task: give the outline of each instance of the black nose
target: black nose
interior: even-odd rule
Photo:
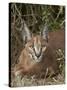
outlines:
[[[38,59],[41,55],[41,53],[37,54],[35,52],[35,54],[37,57]]]
[[[40,54],[35,56],[37,56],[39,59],[40,55]]]

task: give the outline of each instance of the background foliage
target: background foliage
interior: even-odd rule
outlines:
[[[48,30],[56,30],[56,29],[64,27],[65,17],[65,7],[64,6],[60,6],[48,5],[43,5],[29,4],[28,4],[15,3],[11,4],[11,16],[13,21],[12,21],[15,25],[15,27],[19,30],[20,27],[21,29],[20,25],[21,27],[21,21],[20,23],[21,19],[24,19],[26,22],[29,28],[32,28],[30,29],[34,32],[38,32],[36,31],[41,30],[42,26],[46,23],[47,23],[50,29]]]

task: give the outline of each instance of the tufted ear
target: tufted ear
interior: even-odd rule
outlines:
[[[30,40],[31,40],[31,34],[29,29],[25,22],[23,22],[22,34],[22,38],[25,43]]]
[[[44,40],[45,39],[48,43],[48,29],[47,25],[45,25],[41,33],[41,34]]]

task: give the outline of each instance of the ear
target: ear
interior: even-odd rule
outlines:
[[[22,38],[25,43],[30,40],[31,40],[31,34],[29,29],[25,22],[23,22],[22,34]]]
[[[48,43],[48,29],[47,25],[45,25],[41,34],[44,40],[45,39]]]

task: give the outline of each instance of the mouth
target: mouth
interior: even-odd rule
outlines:
[[[41,58],[37,58],[36,61],[37,62],[41,62],[42,59]]]
[[[29,54],[30,58],[37,63],[41,62],[42,60],[42,54],[38,57],[34,54]]]
[[[41,62],[42,60],[42,54],[38,55],[40,56],[35,56],[34,58],[36,62]]]
[[[36,62],[38,62],[42,61],[42,55],[43,57],[42,52],[39,53],[37,54],[35,51],[28,49],[30,50],[29,55],[32,60]]]

